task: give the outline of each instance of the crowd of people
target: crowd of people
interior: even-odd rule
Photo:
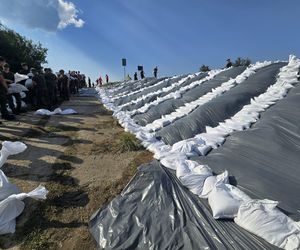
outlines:
[[[14,120],[16,115],[17,115],[28,110],[36,110],[42,108],[51,110],[63,100],[69,100],[71,94],[77,94],[80,88],[87,86],[85,75],[80,73],[79,71],[68,71],[68,73],[61,69],[56,75],[50,68],[31,68],[25,63],[21,63],[21,68],[17,74],[28,76],[22,78],[28,78],[17,82],[29,90],[24,93],[14,92],[10,91],[11,84],[16,83],[15,74],[10,70],[10,66],[3,57],[0,56],[0,108],[2,119],[9,120]],[[91,88],[91,81],[88,77],[88,84]],[[26,107],[22,107],[22,101],[24,101]]]

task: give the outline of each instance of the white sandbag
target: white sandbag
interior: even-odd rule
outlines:
[[[45,115],[49,116],[53,113],[52,112],[46,109],[39,109],[33,114],[38,115]]]
[[[250,201],[243,202],[240,207],[237,216],[234,220],[238,225],[252,233],[264,239],[268,242],[278,247],[289,250],[293,250],[300,249],[300,227],[299,222],[294,221],[286,215],[276,208],[278,202],[274,201],[266,200],[248,200]]]
[[[234,189],[239,189],[229,184],[219,183],[217,183],[209,194],[208,197],[208,202],[211,208],[213,215],[215,219],[229,218],[233,218],[237,215],[239,208],[243,201],[248,200],[251,198],[245,194],[242,191]]]
[[[198,144],[206,143],[202,140],[198,140],[193,138],[191,139],[183,140],[178,142],[174,144],[173,144],[171,152],[175,153],[177,152],[184,153],[188,156],[191,156],[197,153],[198,152],[197,147]]]
[[[33,86],[33,84],[32,79],[27,79],[25,82],[25,87],[28,88],[32,88]]]
[[[183,185],[185,185],[192,192],[197,195],[201,194],[202,193],[203,185],[205,181],[206,178],[212,175],[212,170],[206,165],[202,165],[194,161],[188,160],[184,160],[186,161],[177,161],[176,164],[177,169],[176,170],[176,174],[179,179]]]
[[[1,201],[5,199],[11,195],[20,193],[20,192],[16,185],[10,183],[8,179],[2,170],[0,170],[0,201]]]
[[[195,148],[194,149],[195,152],[200,155],[206,155],[212,148],[211,146],[203,144],[204,145],[199,145]]]
[[[29,197],[37,200],[41,199],[45,200],[48,193],[48,191],[44,186],[40,185],[37,188],[32,191],[28,193],[24,193],[16,194],[15,197],[20,200],[22,200]]]
[[[24,92],[20,92],[20,95],[22,99],[26,97],[26,93]]]
[[[6,161],[8,157],[8,156],[18,154],[24,151],[27,147],[24,143],[20,142],[17,142],[6,141],[2,142],[2,147],[0,151],[0,169]]]
[[[43,115],[49,116],[59,114],[63,115],[74,114],[78,114],[76,113],[78,112],[73,109],[68,108],[70,109],[61,110],[60,108],[59,108],[57,108],[53,111],[52,111],[45,109],[39,109],[33,114],[37,115],[41,115],[45,116]]]
[[[61,112],[60,114],[64,115],[73,114],[77,114],[78,112],[73,109],[69,108],[67,109],[66,109],[62,111]]]
[[[57,108],[56,109],[55,108],[53,112],[52,110],[52,114],[59,114],[63,111],[61,110],[63,109]]]
[[[46,196],[48,192],[45,187],[41,186],[38,187],[34,190],[28,193],[24,193],[16,194],[11,195],[2,201],[0,203],[0,234],[13,233],[15,232],[16,221],[15,220],[22,212],[24,209],[25,205],[23,201],[22,200],[29,197],[31,198],[38,199],[46,199]]]
[[[15,195],[12,195],[0,202],[0,234],[14,233],[15,231],[16,222],[15,219],[21,214],[24,209],[25,205],[24,202],[16,198]]]
[[[168,168],[176,170],[176,163],[179,159],[179,161],[187,159],[185,155],[180,153],[176,154],[172,153],[167,156],[160,159],[161,164]]]
[[[13,84],[9,84],[8,88],[8,92],[9,94],[16,93],[20,93],[24,91],[28,91],[28,89],[24,86],[21,84],[15,83],[11,83]]]
[[[180,178],[191,173],[209,176],[213,175],[212,174],[212,170],[207,166],[209,165],[203,165],[195,161],[183,159],[184,160],[178,160],[175,162],[176,166],[176,175],[179,179]]]
[[[210,176],[207,178],[206,179],[204,183],[202,192],[199,196],[201,197],[199,198],[208,198],[209,193],[210,193],[216,184],[216,183],[220,183],[227,184],[229,183],[228,172],[226,169],[223,173],[215,176]]]
[[[14,76],[15,83],[17,83],[21,81],[25,80],[29,78],[27,75],[23,75],[18,73],[15,73]]]

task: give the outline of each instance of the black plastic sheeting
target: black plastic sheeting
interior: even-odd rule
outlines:
[[[246,67],[235,67],[228,70],[217,75],[212,79],[201,84],[183,93],[181,98],[177,99],[170,99],[163,102],[156,106],[151,107],[146,113],[134,116],[134,120],[140,125],[144,126],[149,123],[153,122],[153,121],[162,117],[162,115],[168,114],[174,111],[178,108],[184,105],[185,103],[193,101],[206,94],[223,83],[227,81],[231,78],[234,78],[240,74],[244,71]],[[190,83],[196,80],[195,79],[191,79]]]
[[[145,87],[151,85],[153,80],[157,80],[155,78],[151,77],[147,77],[142,80],[138,81],[136,81],[126,84],[121,88],[120,89],[115,91],[114,94],[127,93],[131,91],[134,91],[143,87]]]
[[[234,133],[228,137],[224,145],[219,148],[214,150],[206,157],[197,157],[193,159],[209,165],[215,172],[219,173],[226,169],[235,177],[236,181],[240,188],[251,196],[255,198],[276,200],[280,202],[279,207],[288,215],[297,221],[300,221],[300,83],[298,83],[295,89],[291,90],[285,98],[279,101],[273,106],[261,114],[261,119],[248,130]]]
[[[243,249],[247,250],[260,249],[278,249],[263,240],[244,230],[230,220],[215,220],[212,216],[207,201],[199,198],[183,186],[181,184],[172,170],[167,169],[160,165],[156,160],[146,165],[140,167],[136,175],[119,196],[92,216],[90,223],[90,232],[96,240],[101,248],[110,249],[155,249],[159,250],[170,249],[174,250],[179,249]]]
[[[214,127],[218,125],[218,123],[223,121],[231,117],[245,106],[250,103],[250,99],[265,92],[268,87],[276,82],[276,78],[280,68],[286,65],[286,63],[274,63],[259,70],[253,75],[240,84],[226,92],[222,95],[197,108],[189,114],[165,127],[156,133],[157,138],[161,138],[166,143],[172,145],[181,140],[190,138],[205,131],[205,127],[208,126]]]
[[[162,78],[158,81],[152,84],[154,85],[158,83],[158,82],[162,82],[156,86],[150,86],[146,89],[142,91],[127,97],[124,97],[127,99],[123,103],[129,102],[133,100],[135,100],[143,96],[144,95],[148,95],[146,94],[152,93],[161,89],[169,86],[175,82],[179,81],[183,78],[187,76],[186,75],[182,75],[173,79],[169,78],[170,79],[164,78]],[[165,80],[167,81],[164,81]]]
[[[212,215],[206,199],[201,199],[192,193],[180,183],[173,170],[167,169],[156,160],[140,167],[134,177],[118,197],[96,212],[91,218],[89,228],[99,247],[107,249],[232,249],[279,249],[256,236],[246,231],[231,220],[215,220]],[[300,133],[300,81],[294,89],[290,90],[287,96],[261,114],[260,120],[255,123],[250,129],[234,133],[226,138],[226,142],[217,149],[212,150],[207,156],[194,157],[190,159],[209,165],[217,175],[225,170],[229,171],[231,184],[236,185],[242,190],[253,198],[278,200],[281,210],[296,221],[300,220]],[[244,106],[250,102],[245,99],[252,95],[256,96],[269,86],[275,82],[279,68],[283,67],[285,63],[279,63],[261,69],[256,74],[223,95],[209,102],[211,108],[205,112],[218,112],[226,114],[224,119],[229,118],[231,110],[240,105]]]
[[[157,83],[162,81],[166,79],[167,78],[162,78],[158,79],[155,79],[150,81],[148,86],[141,86],[136,89],[137,90],[141,88],[149,87],[145,90],[144,91],[133,94],[129,96],[125,96],[118,99],[113,103],[118,106],[126,103],[136,99],[143,95],[145,94],[143,93],[149,93],[153,91],[157,86],[150,87],[153,85],[157,84]],[[167,83],[169,81],[165,81],[163,85]],[[129,93],[132,91],[133,91],[132,89]],[[159,85],[161,85],[160,83]],[[130,83],[129,84],[130,86]]]
[[[162,97],[174,92],[183,87],[190,84],[195,81],[200,80],[208,75],[206,74],[208,73],[203,73],[195,77],[191,78],[190,77],[178,86],[171,89],[171,90],[164,92],[162,92],[158,94],[145,99],[135,104],[130,105],[124,108],[124,110],[134,110],[139,108],[143,106],[147,103],[149,103],[155,100],[159,97]],[[178,82],[179,80],[172,79],[173,82]]]

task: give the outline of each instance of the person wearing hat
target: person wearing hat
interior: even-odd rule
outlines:
[[[232,60],[228,59],[227,60],[226,68],[229,68],[233,66],[231,61]]]
[[[3,67],[6,63],[5,58],[4,59],[1,55],[0,58],[0,107],[2,118],[2,119],[9,120],[13,120],[16,118],[12,115],[10,115],[8,111],[6,106],[7,102],[7,94],[8,88],[5,80],[3,76]]]
[[[13,113],[13,114],[17,115],[20,114],[21,108],[21,97],[20,93],[11,93],[7,95],[7,96],[9,107]],[[3,68],[4,68],[3,75],[9,89],[10,84],[14,83],[15,81],[14,75],[10,70],[10,68],[9,64],[6,63]],[[15,107],[15,106],[13,98],[14,97],[16,101],[17,107]]]

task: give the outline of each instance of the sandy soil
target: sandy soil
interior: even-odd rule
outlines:
[[[22,191],[29,191],[43,183],[50,192],[46,201],[35,201],[31,199],[25,200],[26,207],[23,213],[17,220],[17,230],[15,234],[0,236],[0,249],[96,249],[95,243],[88,231],[88,222],[91,215],[118,194],[125,186],[136,171],[136,167],[152,159],[152,154],[144,150],[123,152],[120,149],[119,140],[123,130],[96,98],[90,97],[73,97],[70,101],[63,104],[61,108],[73,108],[80,113],[76,115],[44,117],[38,117],[30,113],[18,116],[18,122],[4,122],[0,128],[0,143],[4,140],[21,141],[27,144],[28,148],[25,152],[12,158],[4,165],[3,170],[12,182],[18,185]]]

